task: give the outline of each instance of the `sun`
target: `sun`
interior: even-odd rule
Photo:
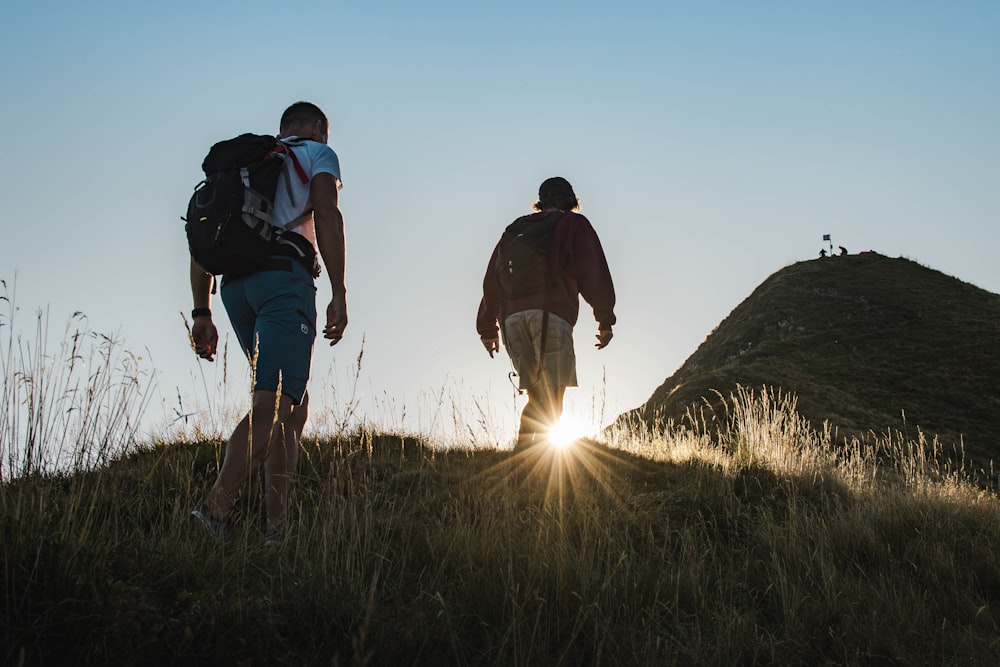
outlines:
[[[594,427],[589,421],[573,414],[564,413],[558,422],[548,431],[548,438],[551,445],[560,449],[568,447],[576,441],[593,435]]]

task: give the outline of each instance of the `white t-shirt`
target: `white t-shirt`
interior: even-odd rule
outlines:
[[[276,191],[272,221],[275,226],[284,226],[308,211],[308,217],[291,228],[315,244],[315,227],[312,213],[313,207],[309,196],[312,177],[320,173],[329,173],[336,179],[338,189],[342,188],[339,160],[335,152],[328,146],[317,141],[306,140],[299,144],[291,147],[299,163],[309,178],[309,182],[303,184],[290,158],[285,165],[289,179],[281,177]],[[294,140],[294,137],[286,137],[285,140]],[[289,183],[292,189],[289,193]]]

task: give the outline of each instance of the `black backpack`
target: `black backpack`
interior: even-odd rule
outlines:
[[[282,141],[272,136],[247,133],[213,145],[201,165],[207,177],[197,185],[188,205],[185,228],[191,256],[208,274],[230,276],[245,275],[261,269],[269,256],[284,255],[299,260],[316,276],[319,268],[314,247],[308,240],[298,233],[273,226],[271,220],[279,178],[290,181],[292,171],[305,184],[309,179],[290,148],[303,140]]]
[[[553,229],[557,221],[564,217],[561,211],[542,219],[532,219],[528,216],[517,219],[506,228],[498,244],[496,261],[494,265],[501,293],[506,299],[517,298],[546,292],[554,284],[550,260],[550,242]]]

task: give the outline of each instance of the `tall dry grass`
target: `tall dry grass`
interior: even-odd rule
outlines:
[[[16,303],[15,290],[0,279],[0,301],[7,311],[0,313],[0,372],[4,381],[0,400],[0,482],[19,476],[65,470],[85,470],[105,464],[113,458],[127,453],[138,444],[143,415],[152,395],[153,375],[140,356],[125,349],[117,336],[91,331],[84,313],[76,312],[67,321],[60,340],[52,348],[49,312],[40,310],[33,315],[33,338],[20,334],[18,318],[24,317]]]
[[[683,424],[621,426],[600,443],[585,440],[566,450],[543,448],[518,456],[499,449],[439,447],[434,442],[359,426],[328,437],[304,439],[290,514],[294,537],[279,548],[265,547],[259,479],[255,474],[237,503],[232,539],[220,544],[191,529],[185,518],[217,473],[222,440],[152,442],[74,471],[43,474],[35,467],[0,486],[3,586],[0,657],[4,664],[448,664],[471,665],[994,664],[999,663],[1000,511],[997,496],[939,458],[933,443],[890,435],[843,446],[807,427],[786,395],[741,389],[718,414],[694,414]]]

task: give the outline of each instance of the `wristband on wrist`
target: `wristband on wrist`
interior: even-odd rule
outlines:
[[[191,312],[192,318],[196,318],[200,316],[206,316],[211,317],[211,312],[210,308],[206,307],[200,308],[194,308]]]

